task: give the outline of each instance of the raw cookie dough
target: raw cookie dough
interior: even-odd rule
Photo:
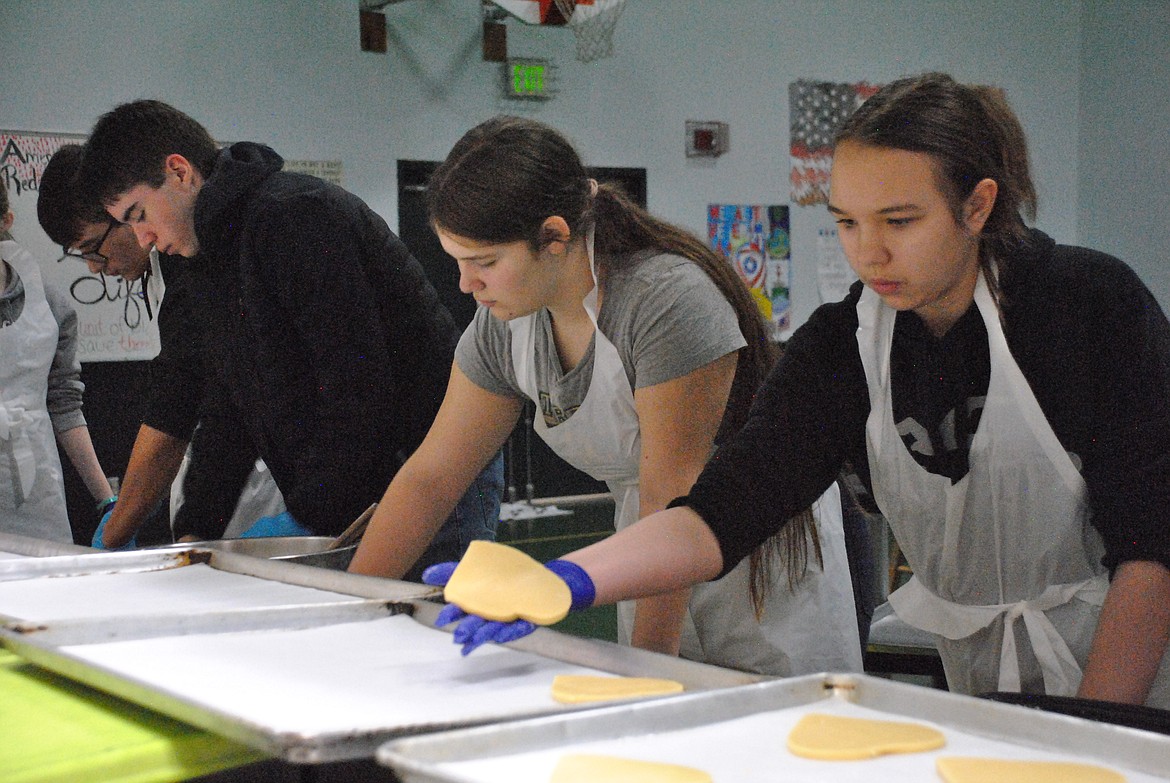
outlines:
[[[584,675],[556,675],[552,685],[552,698],[560,703],[571,704],[646,697],[683,692],[684,688],[681,683],[668,679],[633,677],[611,677]]]
[[[1002,760],[970,757],[939,757],[936,762],[937,771],[946,783],[1124,783],[1125,777],[1114,771],[1094,765],[1076,763]]]
[[[444,598],[467,612],[492,621],[507,622],[522,619],[540,625],[548,625],[559,621],[567,615],[571,604],[571,593],[564,581],[554,573],[521,551],[505,545],[483,540],[474,540],[445,587]]]
[[[946,743],[942,732],[927,726],[914,723],[844,717],[818,713],[811,713],[801,718],[788,737],[788,749],[796,755],[819,760],[856,760],[873,758],[884,754],[921,752],[940,748]]]
[[[553,771],[550,783],[713,783],[712,777],[703,771],[683,766],[596,755],[575,754],[562,757]]]

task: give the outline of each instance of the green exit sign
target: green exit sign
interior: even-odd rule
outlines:
[[[547,100],[553,96],[553,70],[549,61],[525,58],[509,58],[505,64],[504,81],[505,95],[510,98]]]

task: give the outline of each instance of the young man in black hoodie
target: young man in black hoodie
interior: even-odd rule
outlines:
[[[92,273],[120,277],[128,284],[142,280],[140,292],[144,317],[156,319],[161,343],[160,353],[150,361],[144,414],[122,482],[122,503],[111,497],[98,506],[98,525],[91,538],[95,548],[130,549],[137,545],[180,540],[221,538],[237,507],[245,481],[250,482],[250,496],[266,500],[279,496],[265,470],[248,477],[255,459],[254,449],[242,448],[232,439],[239,425],[229,425],[221,438],[206,427],[199,429],[184,487],[184,502],[172,525],[164,505],[197,427],[206,374],[202,319],[202,293],[183,258],[161,255],[153,248],[140,246],[131,228],[112,219],[101,205],[80,202],[75,182],[83,154],[83,146],[69,143],[55,152],[42,173],[37,202],[38,221],[51,240],[63,247],[66,256],[85,263]],[[238,511],[246,519],[250,508],[272,506],[271,502],[243,504]],[[107,541],[106,527],[117,533]],[[260,515],[253,510],[249,523]],[[135,531],[147,537],[139,542]]]
[[[123,104],[100,118],[89,139],[79,180],[88,201],[104,204],[112,218],[130,225],[142,246],[154,245],[161,253],[202,258],[208,287],[207,320],[221,394],[209,396],[242,410],[249,439],[270,468],[289,512],[257,521],[251,535],[336,535],[382,494],[400,465],[423,439],[443,398],[458,333],[421,267],[385,222],[357,197],[321,179],[281,171],[283,159],[267,146],[243,141],[220,151],[204,127],[187,115],[157,100]],[[473,538],[493,538],[502,486],[502,458],[498,455],[482,471],[465,496],[452,499],[454,510],[428,550],[405,577],[463,550]]]

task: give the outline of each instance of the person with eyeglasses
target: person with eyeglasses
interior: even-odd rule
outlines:
[[[63,260],[83,261],[92,273],[120,277],[129,283],[142,280],[141,292],[149,318],[157,318],[162,350],[151,362],[144,416],[129,459],[117,502],[105,504],[91,542],[96,549],[130,549],[138,543],[137,535],[163,507],[169,493],[176,511],[169,523],[173,539],[187,541],[219,538],[263,515],[284,511],[283,500],[264,464],[257,464],[256,450],[240,434],[245,428],[238,422],[197,428],[206,382],[204,328],[198,304],[202,296],[185,261],[139,245],[131,228],[111,218],[100,205],[88,205],[78,198],[75,179],[84,153],[82,145],[65,145],[53,155],[42,174],[38,198],[38,219],[49,238],[64,248]]]
[[[14,222],[6,187],[0,184],[0,531],[65,543],[74,542],[66,502],[59,448],[65,452],[96,502],[111,497],[113,492],[97,458],[81,407],[84,386],[80,379],[80,363],[76,355],[77,317],[63,293],[46,285],[37,260],[14,240],[10,231]]]

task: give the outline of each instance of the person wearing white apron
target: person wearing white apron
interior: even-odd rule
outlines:
[[[8,337],[0,337],[0,456],[5,476],[0,478],[0,526],[4,526],[4,509],[12,512],[8,521],[34,527],[29,533],[37,536],[35,518],[44,520],[43,537],[67,542],[72,540],[61,488],[60,451],[64,452],[93,499],[99,512],[113,500],[111,487],[96,454],[82,410],[81,365],[77,358],[77,316],[64,292],[46,286],[37,263],[8,233],[14,221],[6,188],[0,185],[0,238],[6,263],[0,267],[0,330]]]
[[[52,423],[46,403],[50,370],[57,350],[59,328],[46,298],[39,265],[30,253],[11,240],[0,241],[0,256],[24,286],[24,305],[18,319],[0,329],[0,531],[71,544],[72,536],[66,505],[61,465]]]
[[[889,596],[890,605],[905,623],[940,636],[939,647],[950,688],[960,692],[1018,691],[1068,695],[1075,694],[1109,580],[1101,561],[1103,549],[1099,535],[1089,524],[1084,481],[1055,436],[1009,350],[994,302],[981,274],[974,299],[987,330],[991,361],[990,383],[978,428],[970,447],[968,472],[957,484],[920,466],[909,452],[895,426],[890,391],[890,350],[896,313],[868,288],[858,301],[858,345],[869,385],[872,412],[866,429],[874,496],[915,572],[910,582]]]
[[[602,541],[563,556],[570,591],[598,603],[677,589],[723,574],[776,530],[775,504],[790,514],[847,464],[869,483],[916,576],[889,600],[903,621],[937,635],[950,686],[957,691],[1021,690],[1170,708],[1170,542],[1164,512],[1170,502],[1170,322],[1149,289],[1123,261],[1090,249],[1059,244],[1026,223],[1037,207],[1023,130],[1001,91],[959,83],[945,74],[927,73],[886,84],[845,122],[836,139],[829,202],[846,257],[859,278],[844,301],[823,304],[792,337],[781,362],[760,388],[748,420],[710,459],[687,496]],[[473,638],[517,638],[509,627],[474,633]],[[467,617],[456,634],[483,620]]]
[[[607,483],[616,501],[616,526],[621,529],[685,491],[708,456],[721,425],[734,432],[772,359],[764,319],[729,263],[688,232],[653,218],[615,187],[591,180],[570,144],[558,131],[528,119],[499,117],[476,126],[461,139],[431,180],[432,216],[442,246],[459,264],[461,289],[484,304],[460,342],[445,402],[426,440],[391,484],[350,569],[363,573],[393,572],[382,565],[411,541],[422,541],[438,516],[437,488],[459,488],[480,456],[507,439],[526,400],[537,401],[536,431],[565,461]],[[699,588],[687,602],[681,592],[642,599],[635,629],[625,608],[621,637],[641,647],[732,667],[783,675],[830,669],[860,671],[861,653],[838,495],[826,496],[817,528],[824,563],[812,558],[791,592],[783,555],[766,575],[770,589],[757,620],[749,587],[750,563],[722,583]]]
[[[815,507],[824,564],[809,563],[808,571],[790,592],[786,568],[779,557],[773,559],[770,576],[771,586],[758,619],[749,597],[750,565],[747,558],[723,579],[693,588],[683,628],[681,655],[692,660],[762,673],[787,676],[823,671],[861,671],[861,656],[844,537],[839,489],[834,484]],[[620,531],[639,519],[640,427],[632,390],[619,351],[597,326],[597,286],[584,299],[584,306],[595,329],[593,367],[587,396],[569,418],[550,428],[540,414],[534,418],[534,430],[560,458],[608,485],[615,501],[615,526]],[[532,400],[540,399],[534,362],[536,333],[534,315],[509,321],[512,338],[512,358],[518,384]],[[618,607],[619,641],[630,644],[634,625],[634,602],[624,600]],[[596,283],[592,233],[585,243]]]

